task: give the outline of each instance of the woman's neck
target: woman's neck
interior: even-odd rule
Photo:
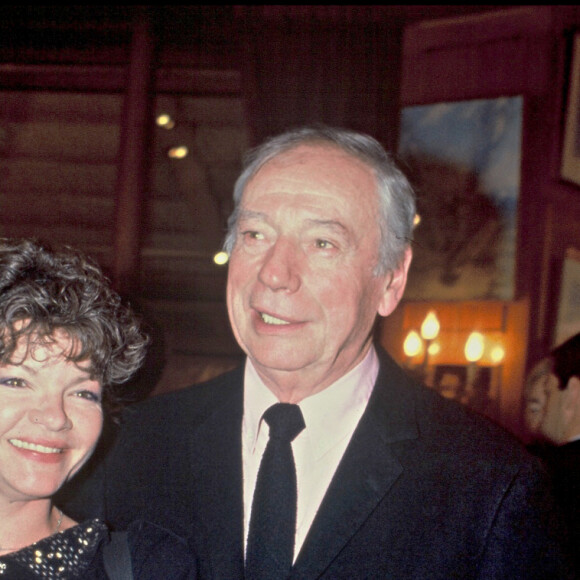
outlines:
[[[36,500],[25,502],[12,502],[0,506],[0,555],[17,551],[57,532],[63,528],[63,512],[52,506],[51,500]]]

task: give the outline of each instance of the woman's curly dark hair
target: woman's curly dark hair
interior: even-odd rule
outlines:
[[[61,330],[71,337],[72,347],[66,357],[76,363],[89,361],[91,377],[100,381],[103,387],[103,405],[109,411],[117,411],[120,401],[114,387],[129,380],[142,364],[145,356],[148,339],[141,329],[138,318],[128,306],[124,305],[97,264],[81,253],[69,247],[53,250],[49,246],[34,240],[0,239],[0,363],[9,364],[22,336],[35,343],[49,344],[53,341],[55,332]]]

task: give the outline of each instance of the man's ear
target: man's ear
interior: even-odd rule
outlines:
[[[407,280],[408,273],[412,258],[412,250],[409,245],[405,251],[403,258],[397,268],[385,277],[385,287],[379,304],[378,311],[379,315],[385,317],[393,312],[401,299],[403,295]]]

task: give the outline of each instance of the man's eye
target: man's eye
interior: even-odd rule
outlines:
[[[243,242],[247,247],[251,247],[255,245],[261,245],[266,239],[266,235],[262,232],[254,230],[246,230],[241,233]]]
[[[242,233],[242,235],[245,239],[252,240],[260,240],[264,239],[264,235],[261,233],[257,231],[246,231]]]
[[[335,247],[334,244],[327,240],[321,239],[317,239],[319,240],[316,240],[315,244],[318,249],[331,249]]]
[[[8,377],[6,378],[0,379],[0,384],[8,387],[21,388],[26,386],[26,382],[24,379],[13,377]]]

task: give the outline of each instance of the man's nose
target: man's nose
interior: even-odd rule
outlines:
[[[265,257],[259,273],[259,278],[262,283],[274,291],[278,291],[282,290],[290,292],[295,292],[299,289],[301,284],[300,263],[300,249],[296,244],[285,238],[279,238],[269,250]]]

